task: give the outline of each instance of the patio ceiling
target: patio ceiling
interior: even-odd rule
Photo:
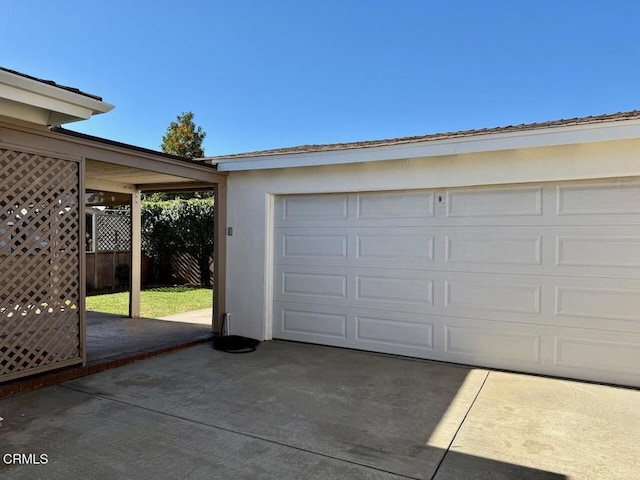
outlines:
[[[128,189],[137,187],[144,190],[154,186],[160,189],[179,188],[191,188],[202,186],[200,182],[196,182],[191,178],[184,176],[179,176],[128,166],[120,165],[92,159],[87,159],[85,174],[87,188],[96,189],[101,186],[108,187],[112,183],[111,187]]]
[[[100,190],[128,193],[136,189],[144,191],[188,190],[212,188],[214,184],[224,182],[225,174],[218,173],[216,169],[202,163],[163,153],[69,130],[59,127],[52,127],[51,132],[56,135],[61,135],[68,141],[82,146],[85,159],[85,176],[87,189]]]

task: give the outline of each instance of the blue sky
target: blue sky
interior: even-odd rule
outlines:
[[[3,0],[0,18],[0,66],[81,88],[117,106],[113,111],[67,128],[157,150],[169,122],[184,111],[194,111],[196,123],[208,133],[204,143],[207,156],[305,144],[379,139],[558,119],[640,109],[640,41],[638,35],[640,3],[634,0],[439,1],[417,0],[286,0],[172,1],[114,0],[99,2],[83,0]]]

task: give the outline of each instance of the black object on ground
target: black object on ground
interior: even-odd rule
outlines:
[[[225,329],[226,315],[222,321],[221,329],[219,334],[214,335],[213,340],[213,349],[223,351],[230,353],[249,353],[255,351],[257,346],[261,343],[260,341],[252,338],[236,335],[224,335]]]

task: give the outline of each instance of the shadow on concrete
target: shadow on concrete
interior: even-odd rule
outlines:
[[[557,473],[505,462],[456,452],[448,450],[434,480],[459,480],[463,479],[484,480],[564,480],[570,477]]]
[[[5,426],[0,431],[0,442],[6,451],[50,453],[55,460],[46,466],[12,466],[4,471],[9,479],[26,479],[37,473],[51,479],[96,478],[224,478],[411,479],[437,480],[460,479],[502,479],[559,480],[567,477],[556,473],[454,452],[454,439],[488,376],[485,370],[340,349],[284,342],[265,342],[254,354],[232,355],[212,350],[210,345],[202,345],[68,382],[63,385],[0,401]]]

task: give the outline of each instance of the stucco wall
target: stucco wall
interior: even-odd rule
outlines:
[[[268,340],[271,335],[271,257],[273,195],[282,194],[392,190],[535,182],[640,176],[640,139],[552,147],[512,150],[440,157],[343,165],[232,172],[228,178],[228,226],[233,228],[233,235],[227,239],[227,311],[231,313],[230,328],[232,333]]]

